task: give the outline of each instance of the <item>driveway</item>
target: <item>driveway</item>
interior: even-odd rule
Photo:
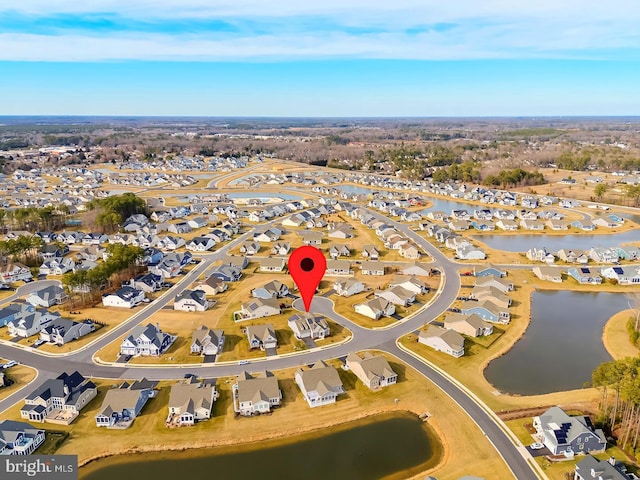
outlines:
[[[205,355],[203,361],[203,363],[214,363],[216,359],[217,355]]]
[[[277,349],[275,348],[266,348],[265,351],[267,357],[276,356],[277,354]]]
[[[317,345],[315,341],[311,338],[304,338],[302,340],[307,348],[312,349],[310,348],[315,348]]]

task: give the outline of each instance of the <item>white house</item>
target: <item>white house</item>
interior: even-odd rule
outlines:
[[[189,312],[196,312],[194,311],[202,312],[208,310],[210,307],[212,302],[207,300],[205,291],[201,290],[192,290],[186,289],[175,297],[174,304],[174,310],[177,310]]]
[[[464,337],[455,331],[446,329],[433,325],[429,325],[427,329],[420,331],[418,339],[419,342],[433,348],[437,351],[441,351],[455,357],[460,357],[464,355]]]
[[[133,308],[145,300],[145,291],[135,289],[129,286],[125,286],[113,293],[103,295],[102,300],[103,305],[107,307]]]
[[[298,369],[295,374],[295,380],[308,404],[311,408],[335,403],[337,396],[341,394],[345,393],[342,382],[336,369],[321,360],[306,370]]]

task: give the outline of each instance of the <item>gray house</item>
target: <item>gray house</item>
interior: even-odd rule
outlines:
[[[542,438],[542,442],[554,455],[569,454],[580,454],[595,451],[604,451],[606,447],[606,439],[602,430],[594,427],[589,416],[570,416],[559,407],[552,407],[541,415],[533,418],[533,425],[537,432]]]
[[[92,320],[85,320],[81,322],[76,322],[68,319],[58,318],[54,320],[40,331],[40,339],[53,344],[62,345],[86,335],[95,330],[95,326]]]
[[[125,382],[118,387],[107,391],[99,413],[95,417],[97,427],[118,428],[126,428],[130,427],[133,421],[140,413],[149,398],[153,398],[156,393],[155,388],[158,382],[153,382],[144,378],[133,383]]]

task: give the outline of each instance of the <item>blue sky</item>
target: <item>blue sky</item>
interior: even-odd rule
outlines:
[[[640,115],[637,81],[640,75],[640,3],[629,0],[574,0],[525,2],[518,0],[438,0],[342,0],[269,2],[262,0],[136,0],[85,0],[81,3],[64,0],[24,0],[0,5],[0,115],[30,114],[272,116],[355,116]]]

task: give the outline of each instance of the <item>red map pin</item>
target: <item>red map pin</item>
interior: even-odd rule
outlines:
[[[306,312],[309,312],[311,302],[317,288],[326,270],[326,259],[320,250],[311,246],[303,246],[294,250],[291,254],[288,261],[288,269],[290,274],[298,288],[302,297]]]

